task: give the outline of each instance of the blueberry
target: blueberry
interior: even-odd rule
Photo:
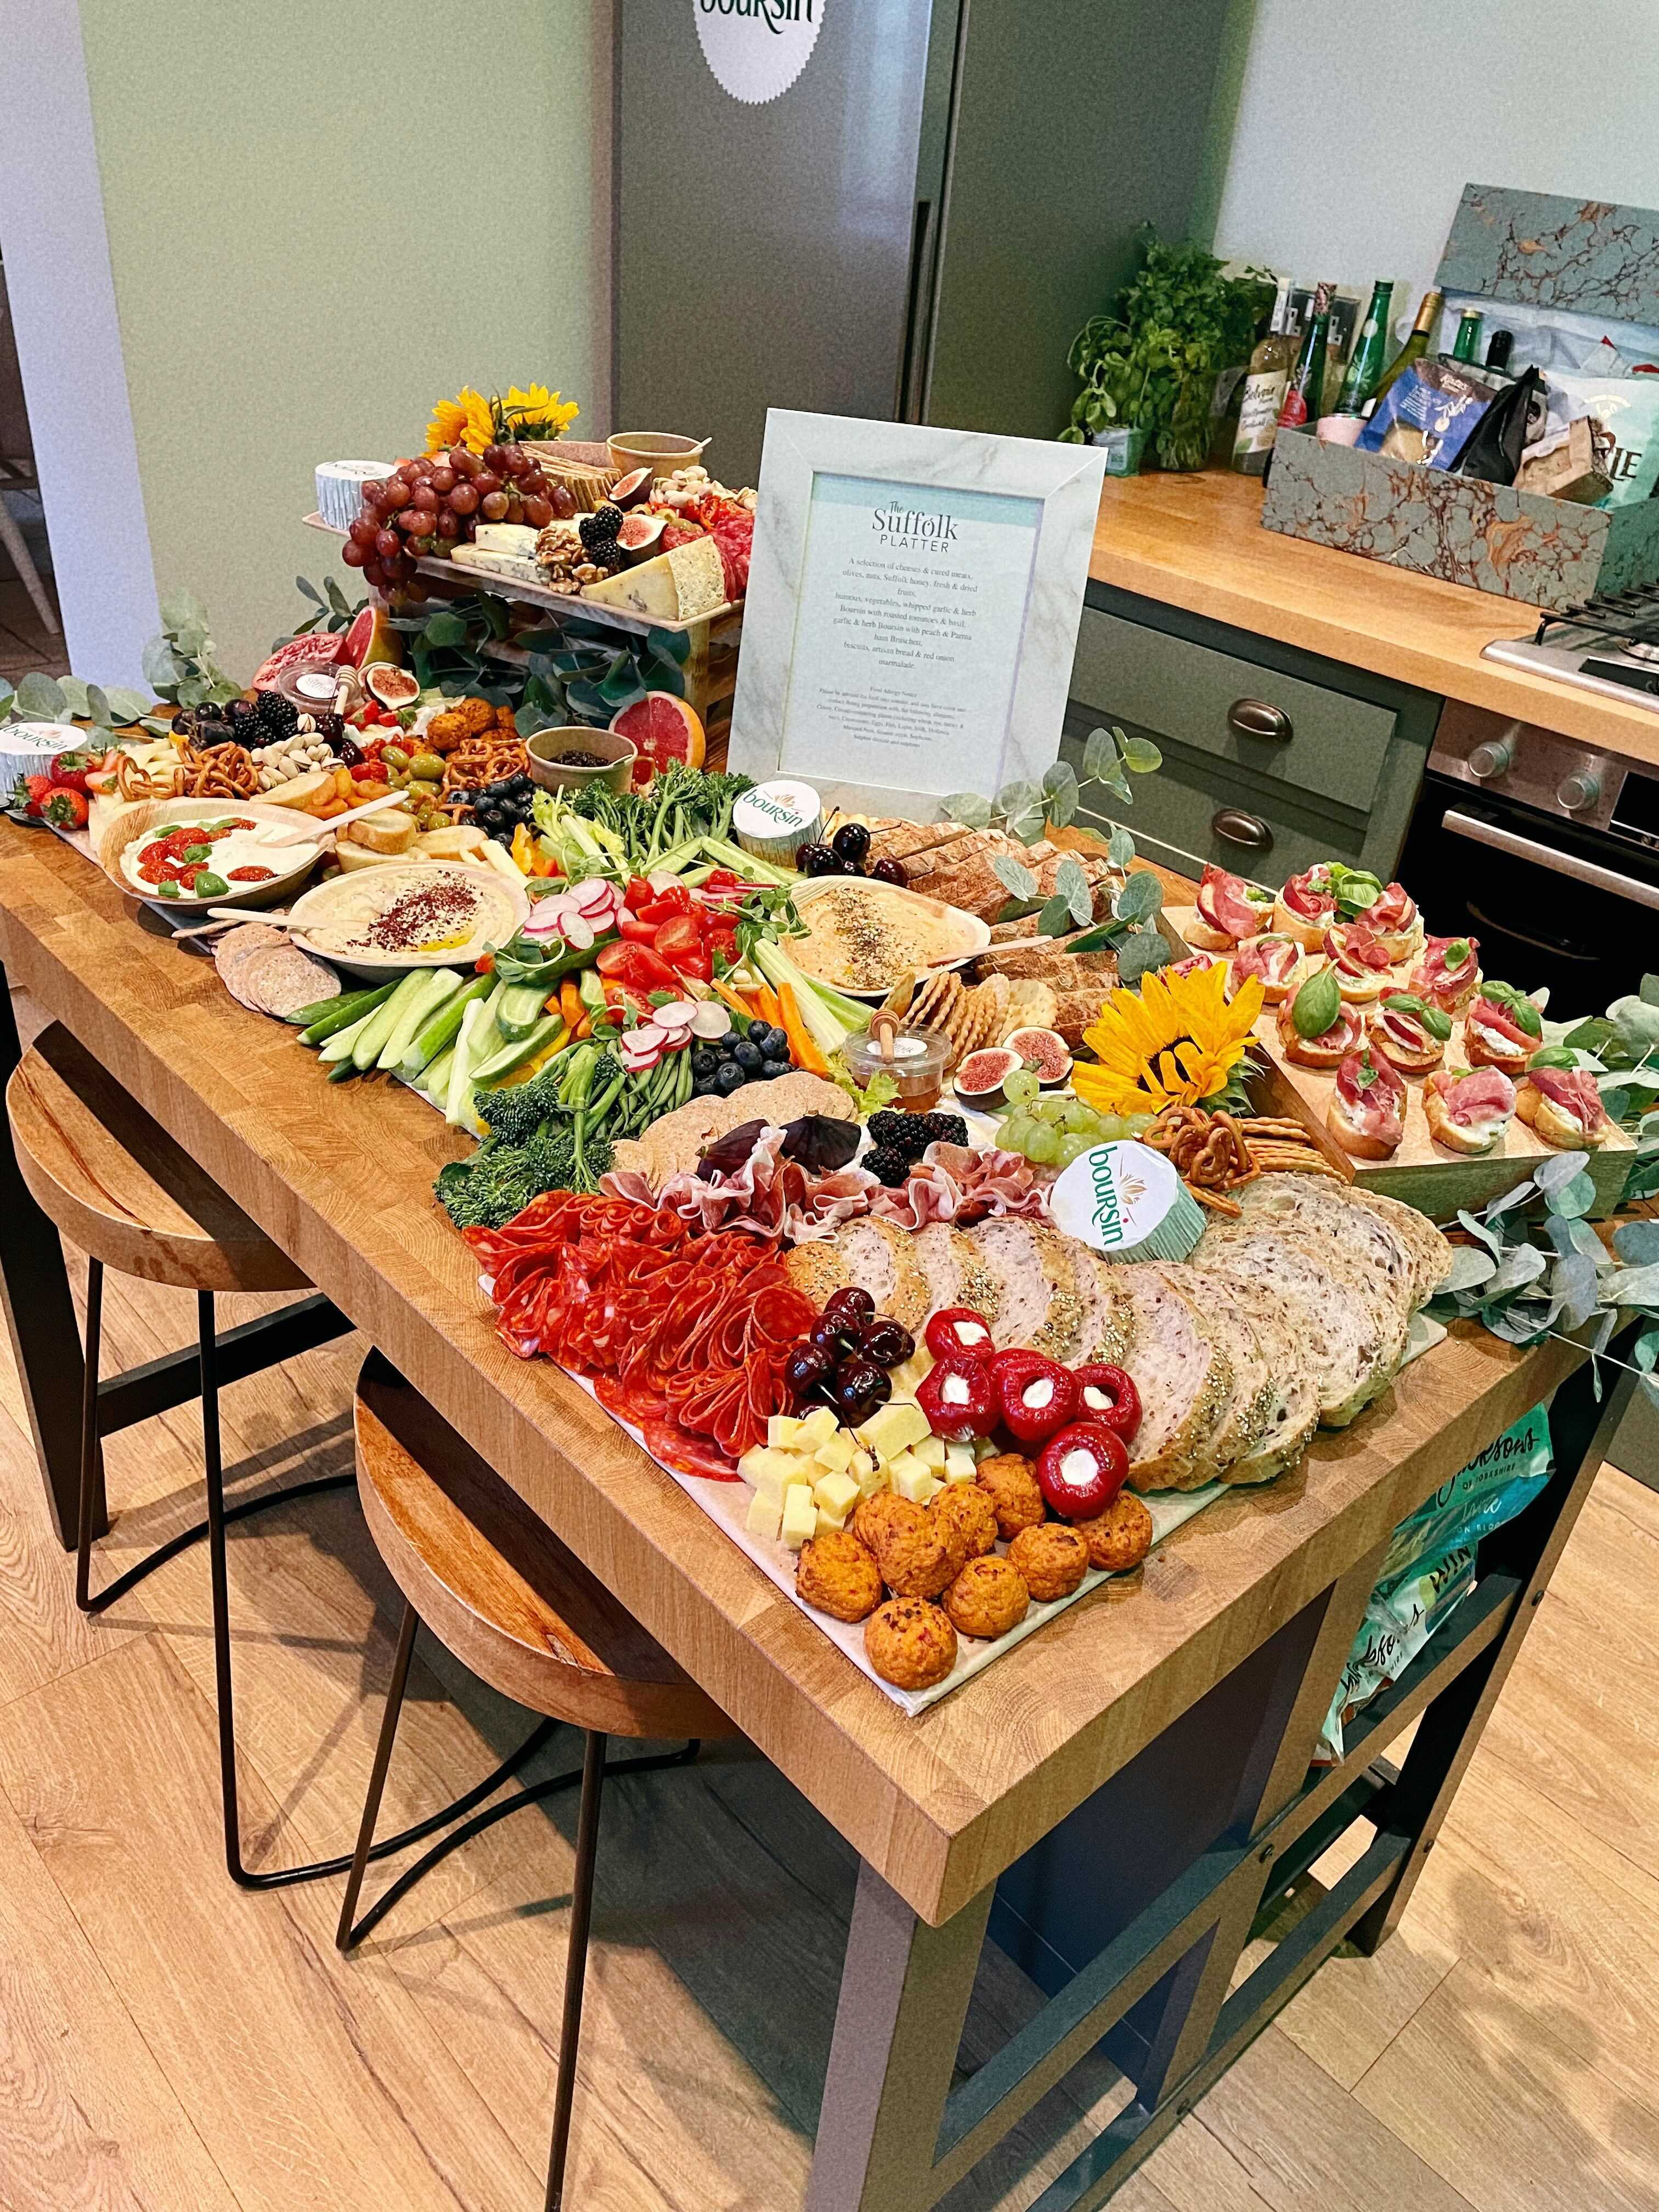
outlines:
[[[733,1048],[732,1058],[740,1069],[750,1073],[759,1070],[764,1056],[758,1044],[746,1040]]]
[[[721,1064],[714,1085],[722,1095],[731,1095],[745,1083],[746,1076],[742,1066],[732,1060]]]
[[[750,1023],[747,1033],[747,1040],[763,1048],[772,1032],[771,1026],[763,1018],[755,1018]]]
[[[790,1042],[786,1030],[781,1026],[774,1026],[769,1030],[767,1036],[760,1041],[763,1051],[769,1057],[781,1059],[787,1064],[790,1057]]]
[[[788,1060],[769,1057],[763,1060],[760,1070],[761,1079],[774,1079],[791,1073],[791,1064]]]
[[[695,1076],[692,1093],[693,1097],[702,1097],[720,1095],[720,1088],[714,1078],[711,1076]]]
[[[720,1064],[719,1054],[708,1048],[694,1052],[691,1063],[694,1079],[699,1079],[713,1078],[716,1073]]]

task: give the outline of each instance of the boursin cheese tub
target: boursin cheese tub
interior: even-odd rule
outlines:
[[[1079,1156],[1059,1177],[1049,1193],[1049,1212],[1057,1227],[1115,1261],[1184,1260],[1194,1249],[1206,1226],[1203,1211],[1182,1187],[1179,1175],[1167,1158],[1135,1140],[1124,1139],[1096,1146]]]
[[[734,836],[744,850],[774,865],[793,866],[798,848],[817,839],[823,822],[821,801],[816,790],[803,782],[781,778],[757,786],[737,799],[731,821]]]

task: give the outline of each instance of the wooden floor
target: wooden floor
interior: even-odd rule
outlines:
[[[220,1866],[205,1559],[183,1556],[96,1626],[73,1608],[70,1564],[52,1539],[9,1365],[0,1376],[0,2208],[18,2212],[526,2212],[540,2205],[574,1824],[571,1796],[515,1817],[459,1854],[349,1962],[332,1949],[336,1886],[248,1898],[232,1891]],[[1644,2212],[1659,2205],[1659,1496],[1610,1471],[1601,1476],[1401,1932],[1377,1959],[1331,1962],[1115,2201],[1121,2212]],[[595,2212],[782,2212],[800,2202],[825,2062],[854,1871],[846,1847],[772,1770],[741,1750],[611,1790],[607,1801],[576,2124],[574,2206]],[[230,1546],[245,1815],[252,1858],[265,1864],[344,1849],[353,1832],[390,1662],[393,1599],[348,1492],[242,1527]],[[349,1392],[361,1347],[349,1341],[226,1391],[226,1454],[237,1485],[349,1465]],[[409,1820],[475,1780],[528,1725],[421,1645],[384,1818]],[[110,1567],[195,1513],[199,1421],[191,1407],[112,1441]],[[1125,2093],[1104,2068],[1080,2070],[1035,2114],[1018,2149],[1049,2176]],[[111,1281],[106,1305],[110,1358],[125,1364],[185,1340],[193,1322],[188,1297]],[[1024,2017],[1033,1992],[990,1954],[963,2057],[971,2065]],[[1006,2154],[948,2200],[952,2212],[1019,2212],[1038,2191]],[[225,1300],[222,1326],[258,1304]],[[575,1763],[570,1741],[544,1772]]]
[[[14,685],[25,674],[35,671],[52,676],[69,672],[69,661],[63,636],[48,634],[20,580],[11,572],[5,555],[0,551],[0,677]],[[49,593],[53,590],[50,576],[44,578]]]

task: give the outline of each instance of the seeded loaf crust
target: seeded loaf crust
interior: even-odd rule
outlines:
[[[1286,1320],[1284,1310],[1270,1293],[1253,1281],[1209,1273],[1200,1299],[1207,1312],[1212,1298],[1224,1297],[1249,1319],[1267,1363],[1267,1410],[1259,1434],[1239,1456],[1219,1468],[1221,1480],[1235,1485],[1251,1485],[1271,1480],[1298,1460],[1317,1426],[1319,1402],[1313,1367],[1306,1348]]]
[[[967,1234],[945,1223],[934,1223],[923,1229],[911,1238],[911,1253],[927,1280],[930,1313],[945,1308],[962,1307],[981,1314],[994,1332],[1000,1300],[1000,1279]]]
[[[1231,1401],[1212,1448],[1214,1473],[1225,1478],[1231,1468],[1252,1450],[1266,1430],[1276,1403],[1269,1360],[1252,1316],[1228,1283],[1218,1278],[1207,1278],[1201,1291],[1176,1270],[1177,1287],[1196,1298],[1207,1326],[1227,1355],[1233,1367],[1234,1386]]]
[[[1127,1480],[1137,1490],[1198,1488],[1215,1476],[1214,1445],[1229,1413],[1235,1387],[1232,1364],[1185,1283],[1185,1271],[1136,1262],[1118,1268],[1135,1310],[1135,1339],[1124,1363],[1144,1407],[1141,1426],[1134,1440]]]
[[[1351,1185],[1343,1187],[1349,1203],[1367,1210],[1391,1226],[1410,1248],[1415,1264],[1415,1303],[1421,1306],[1435,1293],[1450,1267],[1453,1249],[1442,1231],[1415,1208],[1392,1197]]]
[[[1076,1260],[1081,1248],[1051,1227],[1025,1218],[988,1218],[964,1232],[996,1278],[1000,1296],[993,1335],[998,1349],[1024,1346],[1067,1364],[1079,1358],[1088,1308],[1079,1289]]]
[[[787,1255],[784,1263],[790,1279],[821,1308],[834,1291],[851,1284],[866,1289],[873,1298],[878,1314],[890,1316],[913,1334],[919,1332],[932,1304],[927,1279],[913,1255],[910,1238],[890,1224],[865,1218],[845,1224],[833,1237],[799,1246]]]
[[[1342,1255],[1332,1239],[1276,1220],[1246,1218],[1207,1228],[1188,1263],[1200,1272],[1259,1285],[1279,1302],[1292,1322],[1316,1372],[1321,1425],[1346,1426],[1393,1376],[1402,1338],[1396,1310],[1384,1291]]]

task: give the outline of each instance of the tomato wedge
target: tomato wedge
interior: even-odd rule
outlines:
[[[701,953],[704,948],[703,933],[698,921],[687,913],[665,920],[655,933],[655,950],[662,958],[673,963],[686,956]]]
[[[673,969],[649,945],[619,939],[600,948],[594,963],[602,976],[613,978],[631,988],[647,993],[659,989],[677,989],[679,980]]]
[[[692,910],[692,902],[690,892],[683,884],[672,884],[659,893],[653,893],[650,904],[638,908],[643,917],[659,925],[675,916],[689,915]]]
[[[625,940],[648,945],[655,942],[656,928],[641,915],[624,910],[617,925],[620,936]]]

